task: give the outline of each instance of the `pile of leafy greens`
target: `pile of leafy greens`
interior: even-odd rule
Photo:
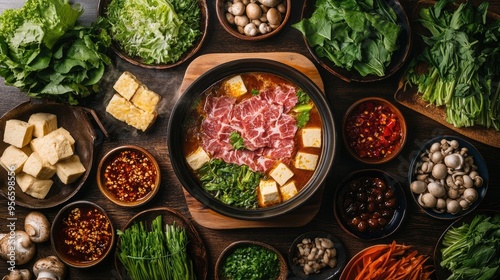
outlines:
[[[310,45],[318,56],[326,58],[333,62],[336,66],[349,70],[353,68],[363,76],[371,75],[384,76],[386,68],[390,65],[392,55],[399,47],[398,39],[401,29],[397,22],[397,17],[394,11],[381,0],[317,0],[314,12],[310,18],[303,19],[292,26],[302,32]]]
[[[491,216],[484,214],[479,214],[473,218],[470,223],[464,223],[458,227],[453,227],[444,234],[443,239],[443,248],[441,249],[442,257],[441,266],[447,269],[452,273],[447,279],[452,280],[459,280],[472,279],[477,280],[498,279],[500,275],[500,215],[496,214]]]
[[[190,49],[202,33],[200,29],[201,11],[197,0],[112,0],[108,7],[106,18],[110,25],[110,32],[114,41],[116,41],[122,50],[131,57],[139,57],[147,64],[160,64],[173,63],[177,62],[186,51]]]
[[[105,54],[111,42],[109,35],[100,29],[97,24],[88,27],[84,27],[77,24],[77,20],[84,10],[78,5],[70,5],[67,0],[27,0],[22,8],[5,10],[0,16],[0,74],[5,80],[5,84],[17,87],[33,98],[47,98],[71,104],[77,104],[81,100],[98,91],[98,83],[103,75],[106,65],[112,62]]]
[[[276,253],[266,248],[256,245],[237,247],[225,260],[222,266],[222,273],[225,279],[242,279],[249,280],[272,279],[278,279],[280,271],[280,264],[278,256]]]
[[[244,165],[238,166],[240,165],[225,162],[219,159],[212,159],[201,167],[199,171],[200,179],[203,188],[210,193],[217,199],[227,205],[248,209],[255,209],[257,206],[257,193],[256,191],[262,174],[251,170],[248,166]]]
[[[431,33],[427,36],[421,35],[426,46],[422,53],[413,60],[406,75],[406,85],[417,86],[422,99],[437,106],[445,106],[446,116],[446,121],[457,127],[468,127],[476,125],[481,125],[489,128],[500,129],[500,63],[500,19],[489,22],[487,14],[489,3],[485,1],[477,7],[468,2],[461,4],[455,10],[446,9],[454,0],[440,0],[433,6],[421,9],[419,23]]]

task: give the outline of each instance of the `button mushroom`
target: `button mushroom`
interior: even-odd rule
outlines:
[[[25,264],[31,260],[35,254],[36,250],[36,246],[30,239],[29,235],[24,231],[19,230],[15,230],[3,236],[0,241],[0,256],[4,259],[8,261],[15,261],[16,264],[19,265]]]
[[[258,0],[261,4],[267,7],[274,7],[278,5],[281,1],[282,0]]]
[[[50,236],[50,223],[45,215],[39,212],[35,211],[29,213],[25,218],[24,228],[26,233],[29,235],[31,240],[36,243],[40,243],[48,241]]]
[[[37,260],[33,266],[33,272],[37,280],[59,280],[64,279],[66,268],[64,264],[55,256],[50,256]]]
[[[29,270],[27,269],[13,269],[9,274],[4,276],[2,279],[3,280],[30,280],[31,276]]]

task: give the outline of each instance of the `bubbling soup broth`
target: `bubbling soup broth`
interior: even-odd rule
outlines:
[[[300,192],[311,178],[319,161],[323,147],[322,138],[322,121],[319,112],[306,92],[288,80],[270,73],[260,72],[249,72],[231,76],[216,83],[201,94],[194,104],[188,118],[183,125],[183,152],[193,174],[206,191],[225,204],[240,208],[252,209],[280,204],[292,198]]]

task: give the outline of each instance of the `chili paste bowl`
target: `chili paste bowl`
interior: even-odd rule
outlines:
[[[97,184],[102,194],[112,202],[120,206],[127,207],[137,207],[145,204],[152,200],[158,191],[161,179],[160,170],[158,163],[152,154],[145,149],[141,147],[133,145],[124,145],[115,148],[106,153],[100,161],[97,171]]]
[[[188,193],[210,209],[224,216],[246,220],[261,220],[279,216],[298,208],[314,195],[323,183],[333,163],[337,148],[335,124],[332,113],[322,92],[309,78],[296,69],[279,62],[265,59],[239,59],[222,64],[207,71],[193,82],[182,94],[173,108],[169,122],[167,135],[170,159],[177,178]],[[226,124],[239,118],[238,111],[244,104],[252,104],[259,113],[241,121],[253,126],[254,131],[263,131],[264,135],[272,135],[270,127],[290,128],[287,138],[280,133],[273,143],[281,143],[273,147],[250,141],[248,136],[251,130],[245,130],[237,123]],[[303,108],[307,108],[310,119],[303,122],[304,126],[298,128],[299,123],[297,110],[299,92],[306,93],[309,99],[304,97],[301,102],[307,101]],[[233,179],[240,188],[229,188],[226,183],[222,184],[218,180],[226,181],[228,177],[238,178],[251,183],[246,184],[239,179]],[[287,150],[285,142],[293,138],[293,144],[300,148],[293,154]],[[286,152],[281,159],[272,158],[272,152],[278,152],[278,148],[283,148]],[[233,95],[236,91],[241,93],[237,97],[225,95],[229,92]],[[233,131],[226,130],[228,137],[224,138],[223,126]],[[221,109],[222,114],[215,114],[214,108]],[[278,92],[293,98],[279,97]],[[269,156],[265,158],[260,156],[267,151]],[[278,115],[289,120],[276,119]],[[266,137],[262,136],[253,139],[261,140]],[[212,122],[216,115],[221,118]],[[226,157],[229,153],[237,158]],[[314,164],[306,167],[305,162]],[[268,166],[258,164],[268,162]],[[293,104],[286,101],[294,99]],[[228,103],[229,107],[220,107]],[[249,156],[242,159],[241,155]],[[233,118],[226,118],[231,114]]]
[[[359,100],[352,104],[345,113],[343,121],[343,137],[344,143],[350,155],[357,160],[363,163],[370,164],[383,164],[397,157],[403,148],[406,141],[407,133],[407,128],[405,118],[399,109],[393,104],[385,99],[377,97],[367,97]]]

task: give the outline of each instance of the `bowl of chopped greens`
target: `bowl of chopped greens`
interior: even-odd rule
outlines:
[[[205,246],[198,232],[192,223],[177,210],[166,207],[158,207],[140,212],[131,218],[122,229],[117,231],[117,240],[115,258],[115,266],[121,279],[207,279],[208,269],[208,258]]]
[[[234,242],[224,249],[216,261],[215,272],[215,280],[245,279],[248,280],[269,279],[283,280],[287,279],[288,269],[286,261],[280,252],[275,248],[265,243],[249,240],[243,240]]]
[[[209,15],[208,8],[205,0],[180,0],[166,1],[162,0],[146,1],[118,0],[101,0],[98,7],[99,15],[103,18],[112,39],[112,48],[119,57],[137,66],[153,69],[165,69],[174,67],[184,62],[190,58],[201,48],[207,32]]]
[[[344,0],[340,1],[326,0],[305,0],[300,21],[291,25],[301,32],[309,52],[320,65],[332,74],[347,82],[372,82],[381,80],[389,77],[398,71],[404,64],[408,58],[411,46],[411,30],[408,18],[401,4],[396,0],[384,1],[380,0],[372,1],[352,1]]]
[[[457,220],[448,227],[437,242],[434,253],[434,260],[437,279],[499,279],[500,275],[500,260],[498,256],[500,253],[500,241],[498,233],[500,230],[500,211],[496,210],[486,210],[476,210]]]

